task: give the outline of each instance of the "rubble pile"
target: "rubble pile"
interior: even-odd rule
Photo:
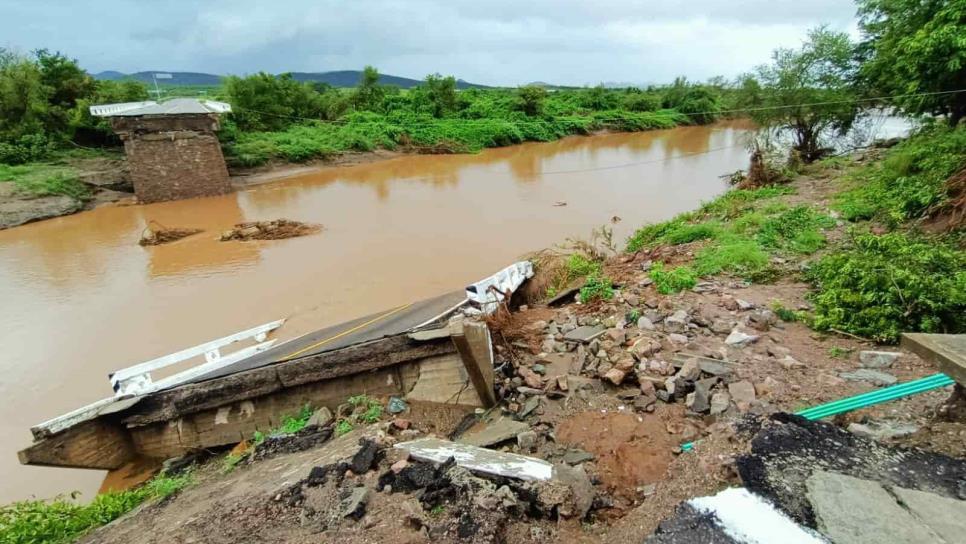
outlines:
[[[151,246],[160,245],[176,241],[189,236],[203,232],[203,229],[189,228],[169,228],[157,226],[145,228],[139,241],[139,245],[144,246]]]
[[[286,219],[276,219],[278,220],[266,221],[248,222],[236,224],[233,229],[223,232],[220,238],[221,241],[273,240],[304,236],[317,233],[323,229],[321,225],[305,223]]]

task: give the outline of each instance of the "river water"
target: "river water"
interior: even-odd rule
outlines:
[[[0,231],[0,437],[0,503],[79,490],[90,499],[103,476],[102,472],[19,466],[15,452],[30,443],[29,426],[111,394],[107,374],[111,371],[271,320],[289,318],[277,336],[285,340],[311,330],[454,289],[491,274],[531,250],[548,247],[569,237],[588,237],[592,229],[616,218],[615,239],[622,242],[638,225],[667,219],[723,192],[727,183],[718,176],[746,167],[748,155],[743,146],[747,124],[732,122],[641,133],[608,134],[487,150],[476,155],[408,156],[356,166],[328,168],[258,186],[226,196],[140,206],[110,207]],[[218,242],[219,234],[237,222],[281,218],[324,224],[323,233],[296,239],[261,242]],[[145,248],[136,244],[142,231],[151,220],[170,227],[198,227],[207,232],[169,245]]]

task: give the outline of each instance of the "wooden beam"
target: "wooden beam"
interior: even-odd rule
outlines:
[[[475,321],[463,321],[459,330],[453,332],[452,339],[455,346],[478,395],[486,408],[497,405],[494,389],[494,369],[491,340],[488,328],[485,322]]]
[[[51,466],[111,470],[121,467],[135,457],[134,449],[127,431],[119,424],[102,418],[83,422],[56,435],[39,441],[18,453],[19,461],[25,465]]]
[[[923,359],[937,365],[941,371],[961,385],[966,386],[966,334],[937,334],[915,333],[903,333],[901,343],[902,347],[917,354]]]

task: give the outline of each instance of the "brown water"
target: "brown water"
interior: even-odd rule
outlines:
[[[582,137],[489,150],[476,155],[411,156],[356,166],[321,170],[220,197],[139,206],[111,207],[0,231],[0,437],[0,502],[80,490],[89,498],[103,476],[102,472],[19,466],[15,451],[29,443],[29,426],[111,394],[107,378],[110,371],[273,319],[290,318],[279,334],[282,339],[410,301],[459,288],[492,273],[530,251],[583,235],[618,215],[614,238],[622,241],[640,224],[666,219],[722,192],[727,186],[719,176],[746,166],[747,156],[741,136],[749,127],[733,123],[641,133]],[[220,232],[239,222],[281,217],[324,224],[323,234],[280,241],[243,243],[216,241]],[[207,232],[169,245],[143,248],[136,242],[149,220],[171,227],[201,227]]]

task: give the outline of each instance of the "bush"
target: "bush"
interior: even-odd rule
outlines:
[[[947,245],[938,240],[917,239],[905,234],[894,233],[885,235],[860,234],[855,238],[853,247],[824,257],[807,271],[806,276],[818,290],[814,296],[815,308],[815,327],[822,330],[834,329],[885,342],[896,342],[901,332],[937,332],[960,333],[966,331],[966,252]]]
[[[650,272],[650,277],[654,280],[656,288],[659,293],[666,294],[676,293],[680,291],[693,288],[697,283],[697,273],[690,267],[686,266],[682,266],[666,271],[662,263],[655,263]]]
[[[614,297],[613,284],[610,278],[604,277],[596,273],[589,276],[579,293],[581,302],[586,303],[597,300],[609,300]]]

